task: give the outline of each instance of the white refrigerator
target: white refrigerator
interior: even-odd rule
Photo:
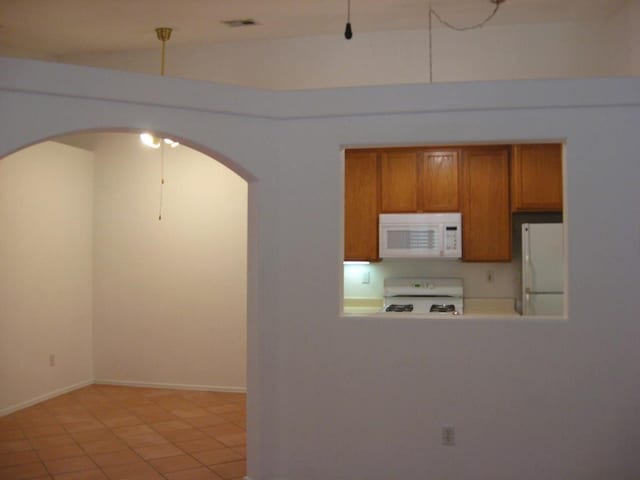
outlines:
[[[564,309],[564,252],[563,223],[544,223],[539,224],[522,224],[522,271],[523,277],[522,315],[563,315]]]

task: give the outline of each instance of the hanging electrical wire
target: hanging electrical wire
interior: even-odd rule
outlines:
[[[347,40],[349,40],[353,37],[352,26],[351,28],[350,17],[350,8],[351,0],[347,0],[347,22],[345,27],[345,31],[344,35]]]
[[[433,83],[433,66],[432,35],[432,18],[434,17],[445,26],[455,31],[466,31],[481,28],[491,20],[496,15],[501,5],[507,0],[490,0],[491,3],[495,4],[492,12],[483,20],[475,24],[468,26],[456,26],[443,19],[432,7],[431,3],[429,3],[428,31],[429,41],[429,82]]]

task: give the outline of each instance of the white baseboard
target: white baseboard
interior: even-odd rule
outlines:
[[[184,390],[207,391],[233,393],[246,393],[246,387],[221,386],[205,385],[180,384],[151,382],[129,381],[106,379],[96,379],[93,383],[100,385],[109,385],[135,387],[156,388]]]
[[[7,415],[36,404],[87,386],[93,384],[94,380],[88,380],[66,387],[58,389],[20,403],[0,409],[0,417]]]

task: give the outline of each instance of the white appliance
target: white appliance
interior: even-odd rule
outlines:
[[[449,315],[458,315],[463,313],[463,280],[458,278],[384,278],[384,312]]]
[[[546,224],[522,224],[522,242],[523,306],[522,311],[523,315],[562,315],[564,311],[564,256],[563,223],[550,223]]]
[[[379,253],[381,258],[460,258],[462,253],[461,213],[425,213],[423,214],[379,214]]]

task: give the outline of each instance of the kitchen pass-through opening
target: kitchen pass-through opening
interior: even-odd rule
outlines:
[[[566,235],[564,179],[564,144],[560,141],[496,142],[492,144],[354,148],[344,150],[344,232],[343,305],[345,314],[400,316],[422,315],[443,318],[478,316],[560,318],[566,317]]]

